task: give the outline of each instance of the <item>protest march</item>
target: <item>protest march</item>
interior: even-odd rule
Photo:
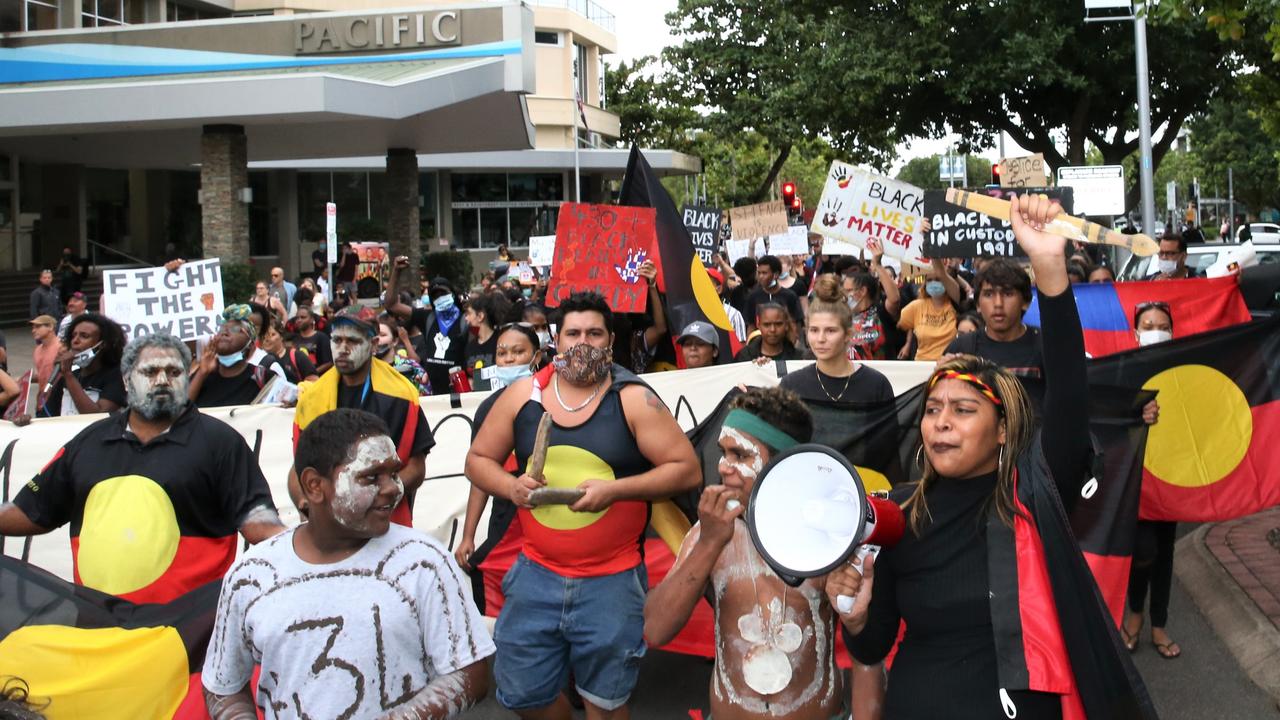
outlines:
[[[440,3],[407,11],[385,0],[363,2],[22,0],[0,15],[0,421],[0,719],[173,720],[329,719],[1050,720],[1263,717],[1280,705],[1280,465],[1271,456],[1280,425],[1280,134],[1270,121],[1280,22],[1243,0],[1212,9],[1180,0],[1155,9],[1091,0],[1081,9],[940,3],[903,7],[720,0]],[[669,31],[647,55],[628,48],[656,25]]]

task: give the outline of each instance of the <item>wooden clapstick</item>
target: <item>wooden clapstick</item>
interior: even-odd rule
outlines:
[[[1158,243],[1148,236],[1140,234],[1126,235],[1092,222],[1063,213],[1059,214],[1045,226],[1045,231],[1077,241],[1112,245],[1125,248],[1139,256],[1146,257],[1158,252]],[[1011,202],[983,194],[951,188],[946,190],[946,202],[1009,222]]]
[[[527,465],[527,475],[541,482],[545,482],[544,472],[549,442],[549,436],[552,425],[551,413],[544,412],[539,422],[535,437],[534,447]],[[535,507],[556,504],[572,504],[584,495],[585,491],[575,488],[555,488],[543,487],[530,492],[529,503]]]

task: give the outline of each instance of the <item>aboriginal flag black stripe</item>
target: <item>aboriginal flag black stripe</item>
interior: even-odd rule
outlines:
[[[1154,390],[1160,408],[1159,421],[1151,427],[1139,456],[1143,476],[1140,515],[1143,519],[1199,522],[1224,520],[1247,515],[1280,504],[1280,463],[1276,463],[1270,440],[1280,436],[1280,315],[1165,342],[1089,362],[1090,383]],[[1174,317],[1174,333],[1178,332],[1178,317]]]
[[[46,712],[65,718],[110,716],[140,718],[205,717],[198,679],[215,619],[221,581],[209,583],[165,604],[137,604],[65,581],[21,560],[0,556],[0,674],[21,677],[30,685],[32,700],[47,704]]]
[[[624,177],[619,201],[620,205],[655,208],[656,212],[656,228],[659,256],[659,289],[665,294],[670,331],[674,339],[690,322],[703,321],[715,326],[719,335],[719,363],[731,362],[740,345],[712,283],[696,253],[682,218],[669,194],[637,147],[633,146]]]

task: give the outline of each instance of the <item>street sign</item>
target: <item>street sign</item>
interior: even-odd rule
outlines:
[[[1058,168],[1058,187],[1072,187],[1074,191],[1074,213],[1078,216],[1111,216],[1120,215],[1125,212],[1125,188],[1123,167],[1119,165],[1107,166],[1079,166]]]
[[[329,201],[326,205],[326,238],[327,264],[331,265],[336,264],[338,259],[337,244],[336,221],[336,204]]]
[[[939,157],[939,168],[940,180],[947,181],[954,180],[964,182],[966,179],[966,157],[959,155],[943,155]]]
[[[1177,186],[1176,181],[1169,181],[1166,186],[1166,206],[1168,211],[1172,212],[1177,210],[1177,205],[1176,190]]]

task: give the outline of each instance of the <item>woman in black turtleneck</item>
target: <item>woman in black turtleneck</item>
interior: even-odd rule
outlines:
[[[920,422],[924,461],[923,479],[901,498],[909,529],[897,547],[885,549],[861,576],[843,569],[828,580],[858,598],[851,613],[841,616],[850,650],[859,662],[873,667],[885,658],[905,621],[906,629],[888,676],[882,716],[896,720],[919,718],[1062,718],[1063,695],[1071,694],[1079,641],[1068,642],[1050,592],[1034,593],[1036,580],[1048,578],[1046,557],[1084,574],[1082,561],[1061,563],[1059,551],[1073,542],[1045,535],[1054,486],[1068,509],[1088,476],[1089,458],[1087,381],[1082,333],[1063,258],[1063,239],[1043,232],[1044,224],[1060,210],[1041,195],[1015,199],[1012,225],[1018,241],[1032,262],[1040,295],[1046,386],[1043,428],[1036,434],[1030,403],[1019,382],[1004,369],[970,355],[941,363],[930,380]],[[1146,694],[1132,691],[1120,672],[1122,689],[1108,688],[1104,704],[1121,705],[1115,698]],[[1085,626],[1106,645],[1107,631],[1100,608]],[[1037,469],[1037,449],[1042,451],[1049,474]],[[856,683],[877,677],[871,673],[858,673]],[[1078,684],[1086,694],[1094,687],[1088,680]]]

